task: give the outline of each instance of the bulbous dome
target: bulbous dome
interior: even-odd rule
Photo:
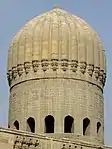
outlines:
[[[51,74],[55,72],[57,72],[55,75],[57,76],[61,74],[69,74],[65,76],[71,77],[80,78],[84,80],[89,81],[103,87],[105,83],[106,74],[106,70],[105,53],[103,46],[98,36],[94,30],[82,19],[63,10],[56,7],[55,9],[36,17],[27,23],[17,34],[14,38],[9,50],[8,63],[8,77],[10,85],[21,81],[20,77],[24,74],[23,82],[26,78],[28,79],[34,78],[39,76],[37,73],[40,71],[40,77],[45,77],[45,73],[49,72]],[[51,77],[48,73],[46,77]]]

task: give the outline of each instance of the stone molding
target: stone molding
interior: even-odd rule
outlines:
[[[106,73],[104,73],[104,71],[99,68],[94,66],[95,65],[87,64],[86,62],[82,62],[78,63],[77,61],[69,61],[65,59],[64,59],[60,61],[56,59],[52,59],[51,61],[46,60],[38,61],[26,62],[24,64],[20,64],[14,67],[10,70],[8,71],[7,75],[10,87],[11,87],[16,84],[20,83],[27,80],[35,79],[52,78],[60,78],[79,79],[84,81],[84,80],[92,83],[102,88],[104,87],[106,79]]]
[[[80,139],[79,140],[78,137],[80,138],[80,136],[77,136],[77,138],[77,139],[64,138],[62,135],[61,138],[57,138],[54,136],[50,136],[50,133],[48,137],[46,134],[33,134],[29,132],[13,130],[14,129],[8,129],[0,128],[0,135],[4,136],[4,140],[5,138],[10,140],[10,138],[12,138],[14,139],[10,142],[13,143],[13,149],[20,149],[21,146],[21,149],[22,149],[26,148],[24,149],[34,148],[34,149],[38,148],[42,148],[42,147],[46,141],[47,141],[49,145],[53,147],[55,142],[55,145],[57,142],[60,147],[60,149],[66,149],[70,148],[68,149],[78,148],[82,149],[86,147],[89,148],[104,149],[109,148],[107,149],[111,149],[111,147],[108,147],[102,144],[93,143],[92,141],[84,141]],[[10,137],[5,137],[8,136]],[[47,147],[47,144],[46,145]]]
[[[20,149],[24,148],[22,149],[26,148],[24,149],[34,148],[34,149],[38,148],[39,144],[39,141],[34,139],[35,138],[29,138],[22,136],[24,137],[20,136],[22,137],[18,136],[17,136],[14,142],[14,144],[13,149]]]

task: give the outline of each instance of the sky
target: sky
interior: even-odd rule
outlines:
[[[104,101],[105,105],[104,107],[104,111],[105,129],[104,127],[105,135],[105,144],[110,145],[112,146],[112,98],[111,100],[112,83],[112,50],[112,0],[0,0],[0,127],[7,127],[8,119],[8,115],[9,93],[9,89],[7,81],[6,72],[7,74],[7,60],[8,48],[11,42],[14,35],[30,20],[37,15],[39,15],[44,12],[51,10],[55,5],[59,5],[62,8],[82,18],[92,26],[100,36],[106,50],[107,60],[107,78],[106,85],[104,91],[104,96],[105,100]]]

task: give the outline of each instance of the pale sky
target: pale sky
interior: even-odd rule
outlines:
[[[62,8],[82,18],[90,24],[96,31],[99,34],[104,45],[106,50],[107,60],[107,80],[104,93],[105,101],[105,144],[112,145],[112,102],[111,98],[112,82],[112,66],[111,68],[112,62],[112,49],[111,51],[112,45],[112,0],[0,0],[0,53],[1,51],[0,58],[0,102],[1,100],[0,109],[0,126],[5,127],[7,127],[8,119],[8,111],[9,93],[9,89],[6,77],[7,63],[7,58],[8,48],[11,42],[14,35],[20,30],[22,26],[34,17],[53,8],[53,7],[56,3],[58,5]]]

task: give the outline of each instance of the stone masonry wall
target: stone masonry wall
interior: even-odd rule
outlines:
[[[90,136],[93,137],[91,136],[98,138],[99,141],[103,143],[103,129],[104,125],[103,106],[103,96],[102,91],[100,88],[85,81],[76,80],[68,79],[61,79],[57,78],[59,79],[47,79],[33,80],[21,83],[15,86],[11,89],[10,100],[9,120],[9,124],[11,128],[15,128],[13,126],[14,121],[17,120],[19,121],[21,131],[22,130],[26,130],[27,120],[29,117],[33,117],[35,119],[36,127],[36,133],[44,133],[44,129],[45,123],[44,125],[44,120],[47,115],[52,115],[55,119],[55,128],[54,132],[57,133],[63,133],[64,131],[64,120],[65,116],[69,115],[73,117],[74,119],[74,134],[77,134],[82,135],[83,133],[83,119],[87,117],[88,118],[90,119],[91,128],[90,129]],[[97,135],[97,122],[101,122],[101,131],[100,136]]]
[[[0,148],[3,149],[36,149],[69,149],[111,149],[112,147],[108,147],[104,145],[92,143],[91,141],[84,141],[77,138],[73,139],[64,138],[62,137],[61,139],[54,137],[48,137],[44,135],[28,133],[28,132],[12,130],[10,129],[6,129],[0,128]]]

